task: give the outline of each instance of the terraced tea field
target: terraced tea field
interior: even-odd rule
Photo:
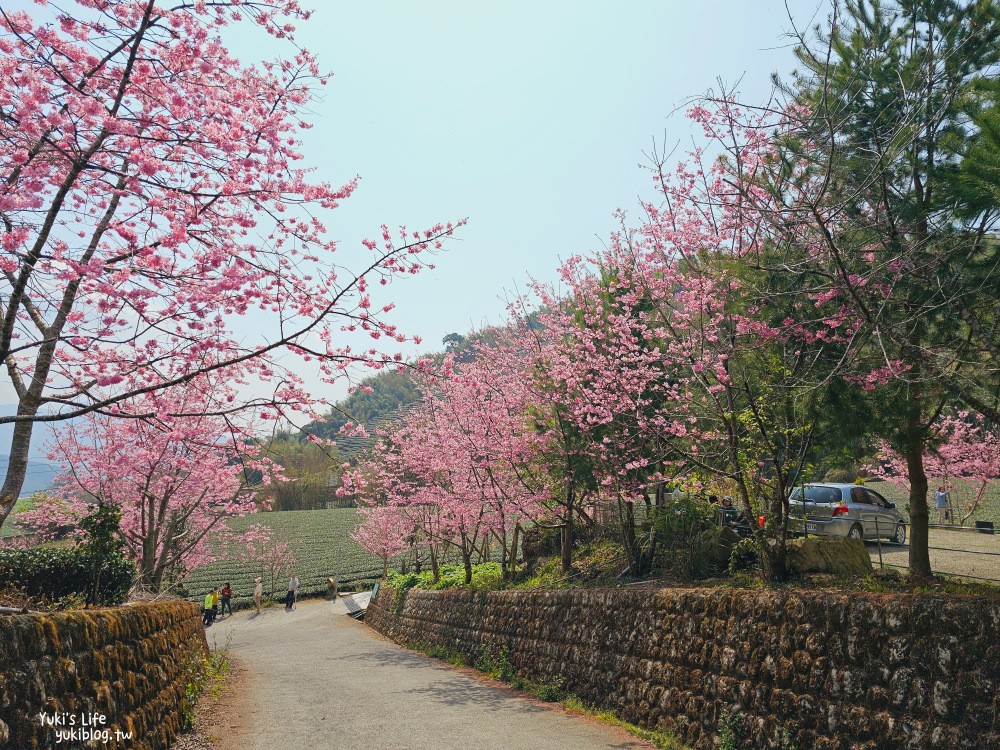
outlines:
[[[266,525],[272,529],[275,539],[288,540],[296,560],[295,569],[300,581],[300,596],[326,592],[328,577],[334,577],[342,587],[366,587],[382,576],[382,560],[371,555],[349,538],[358,521],[357,512],[352,508],[338,509],[260,513],[230,521],[230,528],[235,532],[243,531],[252,524]],[[233,607],[252,605],[254,581],[259,572],[246,564],[235,560],[223,559],[193,570],[184,584],[190,597],[203,597],[214,586],[219,586],[228,581],[233,586]],[[268,591],[269,581],[265,579],[265,599],[283,600],[288,579],[286,575],[277,580],[274,592]]]

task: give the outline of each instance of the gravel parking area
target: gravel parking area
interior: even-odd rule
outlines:
[[[965,531],[931,528],[930,533],[930,556],[932,569],[937,573],[988,579],[1000,583],[1000,535],[981,534],[973,530]],[[883,542],[881,546],[882,560],[885,564],[904,568],[908,566],[909,545],[897,546]],[[879,566],[879,544],[868,541],[867,546],[875,566]]]

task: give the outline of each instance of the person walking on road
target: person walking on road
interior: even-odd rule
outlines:
[[[262,577],[255,578],[254,600],[256,608],[256,613],[260,615],[263,590]]]
[[[299,581],[293,570],[290,578],[286,599],[286,610],[294,610],[297,596],[297,590],[299,586]]]

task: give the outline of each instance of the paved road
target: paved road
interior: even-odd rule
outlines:
[[[217,724],[223,750],[332,750],[361,747],[370,750],[645,750],[651,747],[617,729],[564,713],[561,709],[535,703],[507,689],[492,686],[419,654],[400,648],[349,617],[342,602],[305,601],[292,613],[273,607],[256,616],[242,611],[208,629],[209,644],[226,645],[245,670],[238,695],[229,696],[227,714]]]
[[[932,569],[937,573],[946,573],[990,579],[1000,582],[1000,535],[989,535],[968,531],[931,528],[930,533],[930,557]],[[882,561],[904,568],[908,566],[909,544],[899,547],[882,543]],[[879,552],[877,543],[867,542],[867,546],[875,568],[879,566]]]

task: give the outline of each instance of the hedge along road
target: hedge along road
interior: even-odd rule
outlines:
[[[401,648],[348,617],[344,603],[306,600],[289,613],[281,607],[266,608],[259,616],[244,610],[208,628],[208,643],[227,648],[244,670],[242,691],[227,697],[228,711],[208,733],[219,738],[219,750],[250,750],[280,748],[315,750],[362,747],[372,750],[646,750],[653,747],[616,728],[564,713],[560,707],[539,704],[505,688],[495,687],[423,655]]]

